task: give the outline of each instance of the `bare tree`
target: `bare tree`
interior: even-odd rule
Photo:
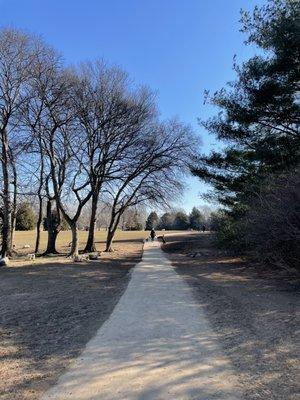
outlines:
[[[80,126],[86,139],[86,159],[83,166],[90,178],[90,183],[92,191],[91,210],[88,239],[86,244],[85,251],[95,251],[94,234],[96,223],[97,208],[101,191],[104,184],[117,178],[122,172],[124,165],[130,161],[131,153],[130,148],[136,145],[140,138],[138,133],[141,128],[152,119],[155,114],[152,94],[144,89],[137,91],[129,90],[129,82],[126,74],[120,69],[106,66],[104,62],[98,61],[94,63],[82,64],[78,72],[79,76],[77,89],[73,97],[75,110]]]
[[[148,202],[157,205],[161,205],[168,206],[169,202],[179,197],[182,190],[181,178],[186,171],[190,161],[191,151],[195,142],[195,138],[191,131],[190,127],[179,123],[175,120],[168,123],[152,125],[139,134],[144,135],[143,147],[140,143],[138,148],[133,149],[134,158],[130,164],[123,171],[123,175],[119,179],[112,182],[109,186],[108,192],[111,194],[112,200],[111,219],[108,229],[106,245],[106,251],[113,251],[112,243],[121,218],[127,208]]]
[[[32,77],[32,65],[35,55],[35,39],[27,35],[12,29],[5,29],[0,31],[0,140],[1,152],[0,156],[2,180],[2,185],[0,194],[2,202],[2,243],[1,256],[4,257],[12,253],[12,241],[15,217],[17,194],[17,177],[16,160],[17,154],[24,144],[19,118],[19,111],[28,98],[28,90]]]
[[[62,68],[60,61],[55,53],[48,49],[40,63],[35,75],[35,80],[30,103],[25,111],[27,123],[32,132],[37,151],[40,158],[40,180],[38,194],[42,198],[41,190],[45,192],[47,199],[48,216],[51,216],[50,208],[53,198],[56,203],[57,217],[62,216],[70,226],[72,233],[72,244],[70,254],[75,256],[78,252],[78,240],[77,223],[84,205],[88,202],[92,194],[90,187],[89,177],[85,174],[84,161],[84,153],[86,146],[85,140],[78,126],[72,99],[74,92],[76,77],[73,72]],[[55,249],[53,239],[57,236],[56,231],[48,230],[48,234],[55,233],[51,239],[52,244],[51,249]]]
[[[41,228],[43,220],[44,199],[47,199],[47,217],[51,218],[52,212],[48,212],[52,207],[52,200],[55,198],[50,193],[50,167],[45,154],[43,138],[53,126],[49,113],[49,106],[47,94],[51,94],[55,84],[55,78],[59,73],[61,69],[61,60],[58,54],[50,47],[40,40],[37,42],[34,62],[32,65],[32,80],[28,94],[28,100],[21,106],[20,115],[24,129],[27,129],[31,137],[30,144],[26,150],[27,158],[23,164],[27,164],[29,170],[31,171],[30,176],[35,178],[31,185],[35,189],[32,194],[38,198],[38,207],[37,230],[35,248],[35,253],[39,252]],[[53,229],[48,229],[48,241],[47,252],[55,253],[55,241],[59,227]],[[56,102],[60,104],[61,96],[57,96],[50,99],[52,108]],[[49,220],[47,225],[52,226],[51,220]]]
[[[92,192],[90,182],[90,178],[86,171],[85,164],[86,143],[85,138],[77,124],[77,120],[70,99],[69,94],[73,92],[74,77],[68,73],[65,72],[58,77],[57,82],[60,82],[58,88],[58,95],[61,96],[62,103],[53,105],[51,102],[46,102],[50,117],[53,127],[49,135],[43,137],[44,148],[49,161],[53,191],[58,208],[69,225],[72,232],[72,244],[70,254],[73,256],[78,254],[78,228],[77,224],[83,208],[91,198]]]
[[[107,195],[111,195],[111,215],[108,232],[107,250],[111,249],[114,234],[122,216],[127,209],[147,201],[162,203],[180,190],[180,172],[186,168],[194,138],[189,128],[175,121],[163,124],[159,122],[153,96],[146,88],[136,89],[121,69],[106,66],[103,62],[86,63],[73,70],[65,69],[58,54],[39,39],[11,30],[5,30],[0,33],[0,141],[1,149],[0,212],[2,240],[2,257],[10,253],[11,249],[16,206],[19,195],[33,196],[38,205],[37,233],[35,251],[39,251],[41,226],[45,207],[48,223],[48,242],[47,251],[56,252],[55,243],[62,219],[68,223],[72,231],[71,255],[78,255],[78,222],[83,210],[90,206],[89,233],[85,251],[95,250],[94,235],[98,205]]]

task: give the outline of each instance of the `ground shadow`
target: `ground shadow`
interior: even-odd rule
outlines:
[[[73,358],[77,357],[82,348],[109,316],[127,286],[130,276],[130,270],[141,258],[141,250],[127,256],[123,255],[113,259],[104,259],[82,263],[62,263],[50,262],[39,264],[37,259],[34,265],[5,268],[0,269],[0,291],[1,295],[0,310],[0,358],[1,370],[0,397],[4,400],[38,399],[40,395],[57,377]]]
[[[193,289],[195,297],[203,308],[226,354],[234,365],[237,374],[245,389],[245,398],[253,400],[259,398],[278,400],[291,400],[296,398],[298,392],[296,367],[299,353],[296,341],[297,319],[297,311],[299,307],[299,277],[287,271],[250,264],[239,259],[230,257],[215,251],[211,241],[211,235],[201,235],[198,240],[192,242],[190,238],[183,239],[174,237],[164,248],[177,271],[189,284]],[[190,257],[194,252],[199,252],[200,256],[196,258]]]

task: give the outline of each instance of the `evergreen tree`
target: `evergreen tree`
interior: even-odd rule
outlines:
[[[174,223],[174,229],[177,230],[185,230],[189,228],[189,218],[187,214],[184,212],[180,211],[176,213],[176,215]]]
[[[146,226],[145,229],[148,230],[155,229],[158,223],[159,219],[159,218],[156,212],[151,212],[148,217],[146,222]]]
[[[222,150],[214,151],[209,155],[200,158],[197,166],[192,170],[195,175],[212,185],[214,189],[212,196],[224,206],[222,212],[215,216],[213,226],[218,231],[217,236],[219,244],[239,252],[245,252],[264,261],[264,255],[276,254],[276,262],[291,264],[290,258],[297,259],[295,247],[299,246],[295,232],[299,232],[299,209],[296,205],[298,201],[292,183],[299,182],[297,171],[300,159],[300,85],[300,26],[299,22],[300,2],[289,0],[269,0],[264,7],[255,7],[252,15],[246,12],[242,13],[242,31],[248,35],[246,43],[258,46],[260,53],[241,65],[234,65],[238,78],[227,87],[215,93],[210,99],[211,103],[221,109],[217,116],[202,123],[205,128],[223,142]],[[290,203],[283,224],[280,219],[287,204],[284,199],[289,199]],[[272,230],[272,240],[267,240],[265,233]],[[293,256],[288,259],[287,255],[293,252]],[[291,243],[296,243],[292,249]]]
[[[175,216],[173,213],[164,213],[161,217],[159,221],[159,229],[172,230],[173,228]]]
[[[192,210],[192,211],[189,216],[189,222],[190,228],[194,229],[195,230],[200,230],[203,225],[205,222],[204,216],[202,214],[195,206]]]
[[[18,208],[16,215],[16,230],[22,231],[33,230],[35,227],[36,221],[36,217],[31,207],[28,203],[22,203]]]
[[[271,174],[295,168],[300,159],[300,136],[299,132],[300,112],[299,92],[300,70],[300,34],[299,21],[300,3],[281,0],[271,0],[262,8],[255,7],[252,17],[247,11],[242,14],[242,31],[248,35],[247,43],[257,45],[264,54],[251,58],[240,66],[235,65],[237,80],[231,83],[229,89],[224,88],[214,94],[210,101],[222,111],[215,117],[202,123],[212,134],[225,143],[224,150],[212,152],[209,156],[203,156],[193,170],[194,174],[213,185],[214,195],[220,203],[229,208],[234,218],[238,218],[244,214],[262,181]]]

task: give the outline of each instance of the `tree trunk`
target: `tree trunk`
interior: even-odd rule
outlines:
[[[113,240],[115,232],[115,230],[110,230],[109,228],[107,235],[106,243],[106,247],[105,252],[112,252],[114,251],[112,246],[113,244]]]
[[[90,220],[88,237],[87,241],[84,252],[92,252],[96,251],[95,242],[95,234],[96,218],[98,202],[98,193],[96,192],[95,191],[92,197],[92,203],[91,216]]]
[[[71,230],[72,234],[71,250],[69,255],[72,256],[77,256],[79,252],[78,245],[78,233],[77,222],[72,222],[70,225]]]
[[[57,250],[56,249],[56,241],[59,231],[55,230],[49,230],[48,233],[48,237],[47,248],[44,254],[46,255],[49,254],[58,254]]]
[[[7,137],[6,132],[2,130],[1,134],[2,148],[2,159],[1,159],[3,179],[3,215],[2,238],[2,245],[1,254],[2,258],[6,257],[11,255],[12,241],[12,207],[10,193],[10,188],[9,165],[9,151]]]
[[[2,242],[1,257],[3,258],[8,256],[11,255],[11,249],[12,245],[11,241],[12,237],[11,212],[10,207],[11,209],[11,204],[10,199],[6,198],[5,194],[4,196],[4,202],[3,200],[5,210],[3,218],[2,237]]]
[[[36,240],[35,249],[35,253],[39,253],[40,241],[41,231],[41,227],[43,215],[43,201],[42,192],[44,181],[44,163],[42,147],[41,138],[39,135],[40,158],[40,162],[41,164],[40,173],[39,186],[38,190],[39,210],[37,223],[36,230],[37,228]],[[54,244],[54,249],[55,247],[55,242]]]
[[[35,253],[38,253],[39,251],[40,241],[41,229],[43,213],[43,202],[42,197],[43,196],[39,195],[39,210],[37,223],[36,230],[37,228],[36,240],[35,249]],[[55,248],[55,242],[54,244],[54,250]]]
[[[56,241],[59,231],[53,219],[52,208],[52,204],[51,200],[48,200],[47,205],[47,227],[48,237],[47,248],[44,254],[56,254],[58,253],[56,249]]]
[[[124,213],[116,213],[113,209],[112,214],[111,221],[108,230],[106,244],[106,252],[112,252],[114,251],[113,246],[113,239],[118,226],[120,221],[120,219],[123,214]]]
[[[11,158],[12,162],[13,170],[13,201],[12,205],[11,222],[11,245],[13,246],[14,235],[15,231],[16,222],[17,202],[17,173],[15,164],[13,158]]]

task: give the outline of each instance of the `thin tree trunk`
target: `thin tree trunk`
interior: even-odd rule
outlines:
[[[113,249],[113,240],[115,232],[116,231],[113,231],[109,229],[107,235],[106,243],[106,247],[105,252],[111,252],[115,251]]]
[[[108,230],[106,243],[106,247],[105,252],[112,252],[114,251],[113,246],[113,239],[118,226],[120,221],[120,219],[123,214],[124,213],[115,213],[114,209],[112,212],[112,215],[110,223]]]
[[[13,170],[13,178],[14,176],[13,185],[13,202],[12,206],[11,223],[12,226],[11,231],[11,245],[13,246],[14,235],[15,231],[16,222],[17,202],[17,174],[16,167],[12,158]]]
[[[39,251],[40,243],[41,229],[43,213],[43,200],[41,195],[39,193],[38,199],[39,197],[39,210],[37,223],[36,227],[37,231],[36,235],[35,252],[36,253],[40,252]],[[54,247],[55,249],[55,244]]]
[[[95,240],[95,236],[96,216],[97,212],[98,200],[99,192],[95,191],[92,197],[92,204],[91,215],[90,220],[88,237],[87,241],[84,252],[92,252],[96,251]]]
[[[40,243],[41,229],[43,214],[43,201],[42,192],[44,181],[44,161],[42,147],[41,138],[39,135],[40,156],[40,164],[41,162],[39,185],[38,191],[39,209],[37,224],[36,229],[37,229],[36,240],[35,249],[35,253],[39,252]],[[54,247],[55,249],[55,244]]]
[[[12,235],[12,207],[10,195],[10,190],[9,167],[9,150],[6,132],[2,130],[1,134],[2,148],[2,159],[1,159],[3,179],[3,216],[2,239],[2,244],[1,255],[3,258],[11,254],[12,241],[11,243]]]
[[[78,231],[77,224],[76,222],[72,222],[70,225],[71,230],[72,234],[72,240],[71,247],[70,256],[77,256],[79,252],[78,243]]]

